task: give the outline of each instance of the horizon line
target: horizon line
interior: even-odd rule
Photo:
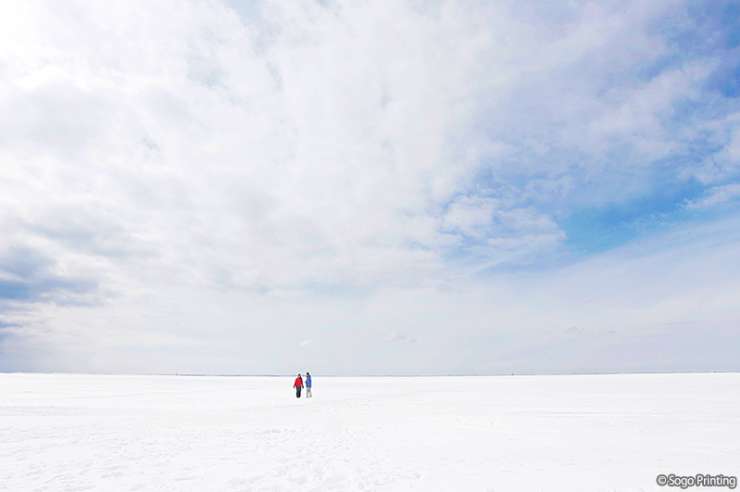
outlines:
[[[713,374],[740,374],[740,370],[702,370],[692,371],[611,371],[557,372],[528,372],[494,373],[424,374],[324,374],[318,373],[320,377],[343,378],[361,377],[366,378],[420,378],[459,377],[486,377],[549,376],[605,376],[628,375],[690,375]],[[136,373],[56,371],[52,372],[44,371],[0,371],[0,375],[77,375],[100,376],[153,376],[206,377],[254,377],[273,378],[292,377],[297,373],[271,374],[225,373],[148,373],[144,372]]]

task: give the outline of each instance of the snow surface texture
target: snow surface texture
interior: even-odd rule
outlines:
[[[291,387],[294,378],[147,376],[42,375],[0,374],[0,490],[19,491],[69,490],[134,491],[360,490],[427,491],[616,491],[681,490],[657,487],[655,480],[657,473],[738,475],[740,471],[740,374],[402,378],[314,378],[314,398],[296,400]]]

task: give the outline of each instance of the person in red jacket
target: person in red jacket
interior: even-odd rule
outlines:
[[[301,394],[301,391],[303,387],[304,386],[302,377],[300,373],[299,373],[295,379],[293,387],[295,388],[296,392],[296,398],[300,398]]]

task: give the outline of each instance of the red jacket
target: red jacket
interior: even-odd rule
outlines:
[[[296,388],[303,388],[303,381],[301,376],[299,376],[295,379],[293,387]]]

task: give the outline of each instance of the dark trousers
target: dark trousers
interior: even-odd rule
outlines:
[[[301,394],[301,387],[296,387],[296,398],[300,398]]]

